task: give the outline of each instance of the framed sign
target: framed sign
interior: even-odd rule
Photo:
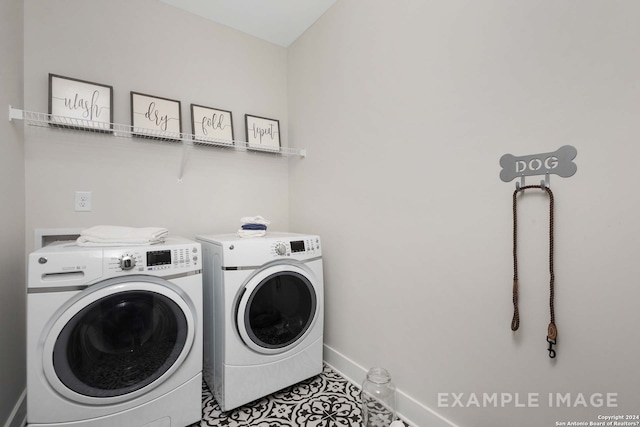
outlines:
[[[180,101],[144,94],[131,91],[131,119],[134,136],[160,139],[165,140],[180,140],[182,131],[181,116],[181,105]]]
[[[279,120],[245,114],[245,125],[248,148],[273,151],[280,151],[280,139]]]
[[[102,132],[112,132],[113,126],[113,87],[110,86],[53,74],[49,74],[49,101],[48,112],[50,116],[50,125],[54,126]]]
[[[231,111],[222,110],[193,104],[191,104],[191,111],[192,131],[195,141],[208,142],[224,145],[233,145],[234,136],[233,129],[232,115]]]

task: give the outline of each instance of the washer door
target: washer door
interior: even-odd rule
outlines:
[[[318,315],[317,295],[313,283],[313,277],[306,271],[296,265],[288,264],[282,264],[269,267],[260,271],[249,280],[239,301],[237,312],[237,323],[239,332],[246,345],[261,353],[270,354],[281,353],[294,347],[308,334]]]
[[[81,293],[66,306],[53,324],[45,339],[43,357],[45,375],[53,387],[63,395],[79,402],[104,404],[125,401],[145,393],[159,385],[177,369],[188,353],[194,340],[196,323],[192,303],[183,291],[165,280],[147,276],[129,276],[121,278],[108,280],[101,284],[92,286]]]

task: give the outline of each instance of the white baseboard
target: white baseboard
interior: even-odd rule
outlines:
[[[4,425],[4,427],[22,427],[26,425],[26,388],[19,398]]]
[[[452,427],[459,427],[441,415],[421,403],[398,388],[396,394],[396,401],[398,416],[404,421],[413,426]],[[367,369],[359,365],[334,349],[324,344],[324,362],[345,377],[346,379],[360,388],[362,380],[366,377]]]

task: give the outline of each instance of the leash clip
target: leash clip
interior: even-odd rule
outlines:
[[[556,357],[556,353],[554,349],[553,350],[553,345],[556,345],[556,341],[555,339],[553,340],[548,337],[546,339],[548,343],[548,348],[549,356],[550,358],[554,358]]]

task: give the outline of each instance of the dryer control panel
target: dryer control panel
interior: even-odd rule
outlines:
[[[253,269],[273,261],[285,261],[294,260],[302,262],[314,261],[322,258],[322,245],[320,236],[316,235],[282,232],[268,232],[265,236],[253,238],[241,238],[236,234],[206,235],[196,236],[197,241],[215,246],[220,249],[220,267],[227,270],[232,270],[242,268],[249,268]]]
[[[273,242],[271,246],[271,251],[274,256],[292,256],[292,254],[304,254],[309,255],[320,254],[320,238],[311,236],[301,240],[282,240]]]

